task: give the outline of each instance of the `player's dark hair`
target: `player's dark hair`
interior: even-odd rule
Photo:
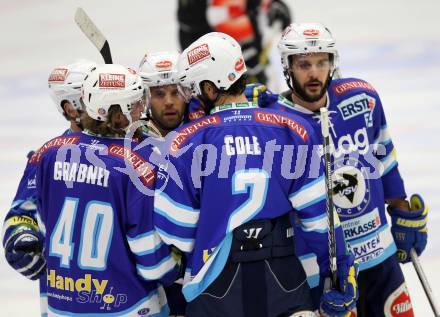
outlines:
[[[116,104],[109,107],[107,118],[106,122],[96,120],[92,118],[85,111],[82,115],[81,120],[84,128],[95,134],[99,135],[103,137],[111,137],[115,136],[117,137],[121,137],[125,136],[124,127],[117,123],[113,122],[113,119],[115,115],[122,112],[121,107]],[[135,139],[141,137],[141,130],[138,128],[134,134]]]
[[[229,95],[239,95],[243,93],[245,89],[246,85],[247,76],[248,75],[244,74],[236,81],[226,90],[224,92]]]

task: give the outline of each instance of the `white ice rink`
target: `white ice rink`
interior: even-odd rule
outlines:
[[[405,180],[408,193],[421,192],[430,206],[428,247],[420,258],[435,293],[440,301],[440,193],[439,189],[440,175],[439,161],[440,155],[440,99],[438,95],[440,80],[440,2],[436,0],[374,0],[364,1],[342,0],[331,1],[325,0],[288,1],[297,21],[319,21],[328,25],[339,43],[343,75],[363,78],[375,86],[380,94],[398,153],[401,172]],[[66,129],[66,122],[57,111],[47,93],[46,81],[50,70],[57,65],[71,62],[80,57],[101,61],[99,54],[74,23],[73,17],[76,6],[82,6],[109,39],[115,62],[136,68],[145,51],[177,49],[176,0],[85,1],[15,0],[0,0],[0,98],[2,113],[0,121],[0,217],[2,221],[10,205],[26,162],[26,153]],[[39,297],[36,283],[32,283],[13,271],[4,260],[3,252],[0,252],[0,316],[39,316]],[[417,317],[433,316],[428,303],[412,266],[408,264],[404,268]]]

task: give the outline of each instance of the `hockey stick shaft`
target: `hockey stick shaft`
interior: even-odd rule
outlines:
[[[329,253],[330,267],[332,287],[337,289],[337,265],[336,252],[335,229],[333,193],[333,187],[331,169],[331,155],[329,125],[329,114],[327,108],[320,108],[321,129],[323,138],[323,144],[325,175],[325,181],[327,197],[327,213],[329,228],[328,233],[329,249]]]
[[[112,58],[109,44],[105,36],[101,32],[82,8],[77,8],[74,19],[76,23],[82,31],[86,36],[99,51],[104,60],[106,64],[112,64]]]
[[[426,295],[433,311],[436,317],[440,317],[440,309],[437,301],[435,300],[434,295],[427,278],[422,268],[421,264],[417,255],[416,251],[412,248],[410,252],[411,256],[411,260],[418,276],[421,283],[424,289]]]

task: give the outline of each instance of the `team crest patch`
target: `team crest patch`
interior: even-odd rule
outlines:
[[[62,68],[55,68],[49,76],[48,82],[51,83],[62,83],[65,81],[68,71],[68,69]]]
[[[350,158],[346,160],[341,159],[334,162],[333,165],[333,198],[336,209],[340,217],[351,217],[362,214],[370,201],[370,195],[368,175],[366,175],[365,170],[359,161],[354,158]]]
[[[188,51],[187,56],[189,65],[192,65],[211,56],[208,44],[202,44]]]
[[[125,74],[114,74],[103,73],[99,74],[99,88],[104,88],[121,89],[125,88]]]

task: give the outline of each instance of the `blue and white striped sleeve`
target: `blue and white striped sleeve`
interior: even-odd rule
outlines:
[[[309,171],[311,165],[318,165],[319,171],[316,178],[309,177],[309,173],[305,172],[303,176],[298,178],[291,190],[289,197],[291,204],[297,215],[299,222],[298,230],[300,230],[302,238],[306,241],[306,245],[310,248],[310,251],[317,255],[317,259],[321,274],[328,275],[329,263],[328,234],[328,218],[326,210],[326,201],[325,178],[323,174],[323,165],[319,155],[312,155],[313,151],[319,151],[312,141],[309,145],[309,151],[305,171]],[[337,214],[335,214],[335,229],[337,248],[337,255],[344,255],[346,252],[346,248],[342,230]],[[318,159],[320,162],[313,162],[316,164],[311,164],[312,159]]]
[[[190,169],[184,166],[184,157],[179,157],[179,159],[172,157],[169,164],[173,164],[178,172],[179,182],[169,176],[161,182],[159,179],[154,199],[154,221],[156,229],[165,243],[169,245],[173,245],[185,253],[193,252],[197,224],[198,224],[200,210],[199,209],[198,191],[194,186],[191,180],[191,176],[187,174]],[[182,189],[178,184],[180,181]]]
[[[136,268],[139,276],[146,281],[158,281],[163,284],[167,285],[172,283],[177,277],[179,269],[178,264],[171,254],[171,248],[166,244],[162,240],[159,233],[155,230],[153,220],[153,197],[145,196],[141,193],[136,194],[136,196],[141,195],[136,200],[131,200],[128,209],[128,215],[127,219],[128,223],[126,237],[131,252],[135,255],[136,263]]]
[[[399,172],[396,151],[394,147],[383,109],[381,103],[378,103],[374,127],[376,127],[374,144],[376,157],[380,162],[380,173],[383,185],[385,199],[392,198],[405,198],[406,194],[403,180]]]

